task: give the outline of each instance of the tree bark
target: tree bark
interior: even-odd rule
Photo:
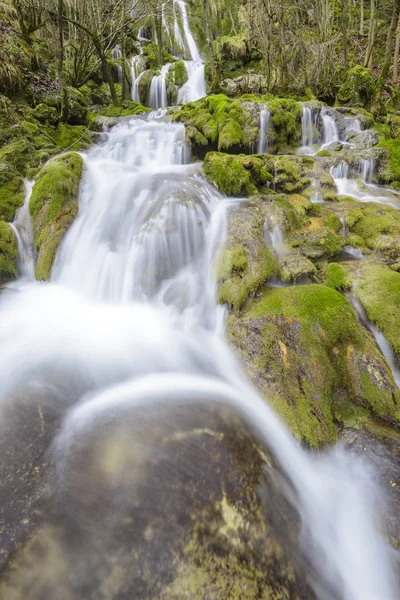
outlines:
[[[394,39],[397,25],[399,20],[400,10],[400,0],[394,0],[393,7],[392,19],[390,25],[388,33],[386,47],[385,58],[380,77],[379,76],[378,86],[383,89],[384,86],[388,77],[392,60],[393,46]]]
[[[363,36],[364,34],[364,0],[361,0],[360,11],[360,36]]]
[[[341,0],[341,8],[342,14],[341,18],[342,30],[343,43],[344,59],[344,66],[347,74],[349,65],[348,64],[348,49],[347,26],[347,19],[346,0]]]
[[[58,65],[58,77],[60,86],[61,102],[61,121],[67,122],[69,114],[69,110],[68,91],[65,82],[63,73],[64,57],[64,43],[63,20],[63,0],[58,0],[58,24],[59,42]]]
[[[372,66],[373,47],[375,39],[376,21],[376,0],[371,0],[371,4],[370,23],[369,29],[368,42],[364,66],[371,68]]]
[[[94,45],[97,53],[101,62],[103,78],[108,83],[112,100],[114,104],[118,104],[118,100],[111,71],[109,65],[108,61],[101,42],[97,34],[91,32],[90,35]]]
[[[397,84],[398,78],[398,72],[399,72],[398,68],[400,49],[400,16],[399,18],[396,36],[395,51],[394,55],[393,72],[393,80],[395,85]]]

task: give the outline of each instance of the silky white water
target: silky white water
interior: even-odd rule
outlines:
[[[51,395],[52,401],[68,408],[55,443],[55,458],[60,474],[66,466],[70,450],[84,436],[110,417],[156,403],[183,404],[194,402],[226,404],[245,417],[265,445],[273,452],[289,485],[295,491],[296,505],[302,519],[302,551],[310,567],[310,580],[318,598],[336,600],[394,600],[397,596],[391,571],[389,551],[378,530],[380,498],[367,465],[347,455],[341,448],[312,457],[299,447],[274,412],[249,384],[224,341],[224,309],[216,304],[213,262],[225,234],[227,212],[234,201],[221,197],[202,177],[200,164],[191,164],[183,126],[154,118],[125,120],[106,135],[107,139],[84,155],[85,171],[79,197],[79,214],[60,247],[50,285],[21,280],[0,295],[0,361],[2,368],[0,393],[3,407],[12,404],[14,398]],[[272,231],[276,244],[280,243],[279,230]]]
[[[271,115],[268,109],[267,105],[264,105],[261,110],[260,115],[259,135],[258,148],[258,154],[266,153],[268,150],[268,134],[270,119]]]

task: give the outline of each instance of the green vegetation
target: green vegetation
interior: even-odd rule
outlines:
[[[65,233],[73,221],[78,211],[78,191],[83,168],[82,158],[77,154],[72,152],[53,159],[40,171],[32,193],[29,209],[33,219],[35,247],[38,253],[35,276],[39,280],[46,280],[50,278],[52,266],[59,246]]]
[[[0,283],[6,282],[12,279],[14,279],[17,275],[18,243],[15,235],[9,224],[2,221],[0,221]]]
[[[373,75],[370,69],[365,68],[361,65],[358,65],[348,71],[346,80],[340,88],[337,95],[337,102],[341,105],[348,105],[354,107],[370,108],[372,103],[375,91],[375,83]]]
[[[347,271],[340,264],[336,263],[331,263],[327,266],[325,280],[325,285],[336,290],[341,291],[347,290],[351,288],[351,283],[349,279]]]
[[[214,152],[207,154],[204,163],[204,173],[209,181],[220,191],[225,194],[231,196],[246,196],[257,192],[257,186],[262,186],[272,179],[272,176],[268,170],[269,162],[258,157],[250,157],[243,155],[233,156]]]
[[[291,428],[297,438],[306,440],[309,445],[315,447],[335,441],[336,435],[334,420],[344,414],[375,414],[391,422],[400,422],[400,396],[387,365],[357,321],[356,316],[347,300],[340,293],[321,285],[307,285],[285,288],[272,288],[265,291],[260,301],[253,303],[245,313],[230,315],[228,325],[230,342],[239,351],[247,372],[255,384]]]

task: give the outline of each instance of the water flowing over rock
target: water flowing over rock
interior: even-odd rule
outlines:
[[[14,553],[14,560],[2,583],[1,595],[37,599],[47,592],[54,598],[61,587],[66,600],[78,597],[84,588],[86,598],[177,598],[189,591],[196,598],[226,594],[227,585],[235,585],[243,598],[276,593],[305,600],[321,597],[350,600],[395,599],[386,547],[374,525],[378,497],[366,466],[337,449],[316,460],[299,448],[277,416],[250,385],[224,341],[224,308],[216,304],[215,260],[224,237],[229,245],[221,270],[235,279],[244,268],[253,276],[252,261],[276,261],[272,253],[261,250],[264,243],[261,213],[221,196],[203,179],[199,165],[191,164],[183,126],[153,115],[123,121],[106,135],[106,140],[83,156],[85,168],[79,196],[79,211],[58,252],[49,285],[20,280],[0,297],[0,359],[2,366],[2,441],[19,461],[26,414],[30,415],[30,432],[23,444],[37,444],[23,473],[2,466],[0,493],[4,498],[15,485],[24,490],[1,536],[4,560]],[[237,236],[244,225],[256,241],[264,258],[250,242],[237,249],[234,245],[235,232],[226,225],[231,210],[236,214]],[[344,324],[356,318],[340,303]],[[280,246],[280,229],[272,229],[273,245]]]

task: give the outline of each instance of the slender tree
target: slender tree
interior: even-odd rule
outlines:
[[[396,28],[398,24],[400,12],[400,0],[393,0],[393,4],[392,17],[388,32],[386,46],[385,58],[384,61],[379,79],[379,84],[380,88],[383,88],[388,78],[390,67],[392,62],[393,50],[393,45],[395,36]]]
[[[64,10],[64,5],[63,0],[58,0],[58,25],[59,41],[58,64],[58,77],[60,85],[61,103],[61,120],[65,122],[68,120],[69,111],[68,96],[68,91],[65,83],[63,71],[64,65],[64,20],[63,16]]]

